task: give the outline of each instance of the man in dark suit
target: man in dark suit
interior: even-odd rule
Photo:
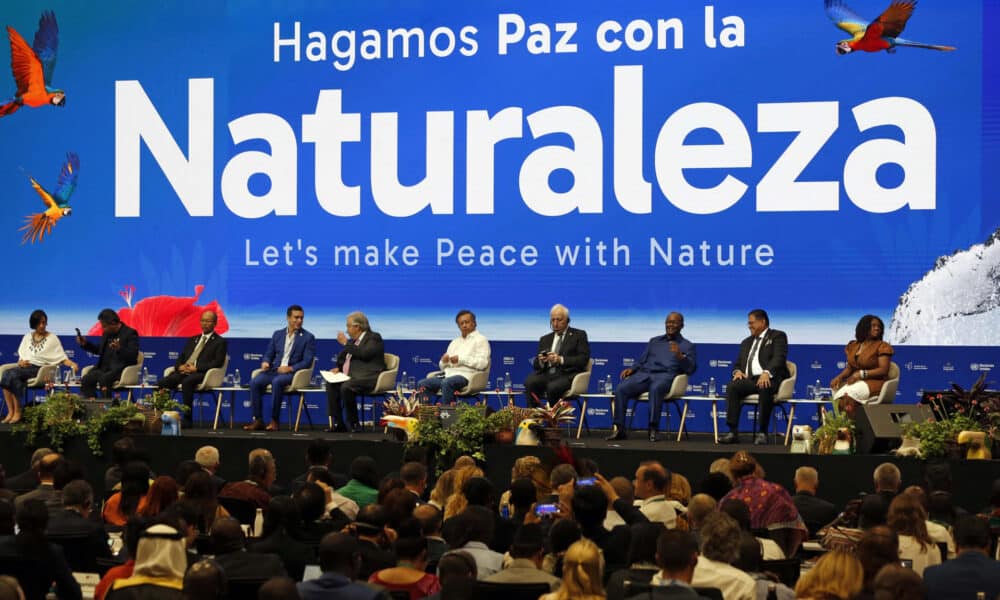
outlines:
[[[923,576],[928,598],[941,599],[975,599],[981,591],[985,598],[996,598],[1000,592],[1000,563],[988,556],[991,544],[991,535],[989,523],[985,518],[972,515],[960,516],[954,527],[953,533],[957,550],[956,558],[926,569]]]
[[[534,371],[525,381],[525,392],[529,405],[537,405],[542,398],[552,404],[561,399],[563,393],[568,390],[575,375],[587,369],[590,357],[590,350],[586,332],[582,330],[569,327],[570,318],[568,309],[559,303],[550,310],[550,325],[553,331],[540,339],[536,356],[532,364]]]
[[[50,542],[62,546],[68,563],[74,572],[99,572],[97,558],[111,559],[111,555],[108,543],[108,536],[101,523],[89,519],[93,504],[93,491],[88,481],[77,479],[66,484],[62,491],[63,508],[52,515],[48,523],[46,534]]]
[[[304,311],[300,305],[290,305],[286,311],[287,327],[274,332],[264,355],[260,373],[251,381],[250,388],[254,420],[249,424],[244,426],[244,430],[260,430],[275,431],[279,428],[278,424],[284,388],[291,383],[295,371],[311,367],[315,355],[316,341],[314,335],[303,329]],[[272,403],[271,419],[266,428],[263,422],[263,410],[262,397],[269,383],[272,388]]]
[[[838,515],[836,508],[833,504],[816,496],[819,482],[817,470],[812,467],[804,466],[796,469],[794,477],[795,488],[796,492],[792,499],[809,532],[810,538],[815,538],[817,532],[824,526],[832,522]]]
[[[159,380],[157,387],[174,391],[179,384],[181,388],[183,401],[189,410],[183,415],[183,426],[188,427],[192,422],[193,397],[195,389],[204,379],[206,373],[209,369],[220,368],[226,363],[227,341],[214,332],[218,318],[214,311],[207,310],[202,313],[200,323],[203,333],[190,337],[175,364],[173,373]]]
[[[661,570],[652,577],[651,593],[640,596],[659,599],[698,600],[702,598],[691,584],[698,559],[698,547],[692,534],[686,531],[669,530],[663,532],[657,540],[656,561]],[[640,597],[637,593],[635,597]]]
[[[139,349],[139,336],[136,330],[124,325],[114,310],[107,308],[99,312],[98,319],[103,332],[100,345],[95,345],[79,334],[76,341],[85,350],[99,356],[97,364],[81,379],[81,395],[85,398],[95,398],[100,388],[107,396],[114,382],[118,380],[125,367],[137,364]]]
[[[663,400],[670,391],[675,377],[680,374],[691,374],[697,369],[695,345],[680,334],[684,324],[683,314],[672,312],[665,318],[665,334],[650,339],[645,350],[639,360],[630,368],[624,369],[621,373],[622,382],[615,394],[614,401],[615,414],[614,429],[608,441],[626,439],[625,419],[627,403],[648,391],[650,406],[648,429],[650,442],[656,442]]]
[[[347,432],[349,426],[351,431],[357,432],[361,430],[358,415],[356,396],[374,389],[379,374],[386,369],[383,340],[380,334],[371,330],[367,317],[361,312],[355,312],[348,315],[346,321],[347,334],[339,330],[337,340],[344,347],[336,358],[336,367],[331,372],[335,374],[341,373],[350,377],[346,381],[335,383],[326,382],[326,389],[328,404],[328,414],[332,420],[332,428],[326,431]],[[346,410],[346,425],[344,418]]]
[[[216,519],[211,532],[212,547],[215,551],[215,559],[222,567],[228,580],[265,580],[271,577],[286,577],[287,573],[280,557],[274,554],[266,553],[246,552],[244,536],[239,521],[231,518]]]
[[[767,436],[774,398],[782,379],[789,376],[786,363],[788,348],[787,335],[782,331],[770,329],[767,311],[755,309],[748,314],[748,325],[751,335],[742,341],[739,356],[734,366],[733,379],[727,386],[727,424],[730,431],[719,439],[720,443],[730,444],[738,442],[738,427],[743,399],[748,395],[759,394],[758,419],[759,431],[754,440],[755,445],[768,444]]]
[[[4,487],[9,490],[13,491],[17,494],[22,494],[34,489],[39,485],[38,470],[39,464],[44,457],[55,452],[52,449],[43,447],[35,450],[32,454],[29,469],[23,472],[13,476],[7,477],[4,483]]]

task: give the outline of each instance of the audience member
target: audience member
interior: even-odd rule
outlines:
[[[147,525],[146,521],[140,517],[134,516],[128,520],[123,532],[125,563],[110,568],[95,587],[94,600],[102,600],[110,589],[114,581],[131,577],[134,571],[135,561],[140,537]]]
[[[15,518],[18,531],[17,535],[0,538],[0,574],[13,576],[17,579],[27,600],[44,600],[53,582],[59,599],[78,600],[82,597],[80,587],[72,575],[61,548],[49,542],[44,534],[50,517],[44,501],[37,499],[30,499],[17,506]]]
[[[414,495],[418,505],[423,503],[423,499],[427,486],[427,481],[428,477],[427,468],[424,464],[417,462],[408,462],[403,465],[400,471],[400,477],[404,483],[407,491]]]
[[[607,598],[621,600],[627,596],[626,581],[644,583],[648,583],[659,569],[656,559],[657,541],[665,529],[661,522],[635,524],[631,529],[631,537],[628,555],[628,567],[614,571],[608,579],[607,586]]]
[[[342,533],[330,533],[323,538],[318,549],[319,561],[322,574],[319,578],[297,584],[298,593],[302,600],[325,600],[332,598],[347,600],[373,600],[381,598],[381,594],[374,589],[356,582],[362,560],[360,540],[350,535]]]
[[[384,508],[375,504],[370,504],[361,509],[355,522],[351,527],[357,536],[358,544],[361,560],[357,575],[358,579],[365,581],[375,572],[396,565],[396,558],[391,549],[396,537],[396,532],[388,527],[386,514]]]
[[[6,496],[0,497],[0,537],[5,536],[11,536],[15,535],[15,507],[13,494],[9,497]]]
[[[194,563],[183,576],[183,594],[184,600],[218,600],[227,597],[228,589],[228,581],[225,573],[219,564],[214,560],[207,559]]]
[[[446,537],[449,547],[455,550],[463,550],[472,556],[476,562],[477,568],[477,577],[482,580],[500,571],[503,563],[503,555],[490,549],[489,545],[493,538],[495,523],[492,511],[482,506],[470,506],[457,517],[453,537]]]
[[[183,578],[188,565],[182,533],[167,525],[157,524],[149,527],[141,534],[138,542],[134,569],[131,577],[115,580],[106,596],[107,600],[141,600],[152,598],[170,600],[183,598]]]
[[[471,479],[477,477],[483,477],[484,473],[479,467],[471,466],[453,468],[454,474],[452,478],[452,493],[446,500],[444,505],[445,531],[447,532],[448,528],[447,521],[464,511],[469,504],[468,499],[462,492],[466,483]]]
[[[325,440],[321,438],[316,438],[310,442],[306,449],[306,453],[305,457],[307,468],[306,472],[298,476],[292,481],[291,490],[293,494],[307,481],[309,472],[315,468],[320,468],[329,471],[332,477],[334,482],[333,487],[339,489],[348,483],[348,479],[343,473],[335,473],[329,470],[333,460],[332,450],[329,443]]]
[[[511,488],[506,495],[507,499],[507,503],[501,503],[501,516],[508,518],[515,527],[519,527],[523,523],[526,516],[531,512],[532,508],[536,503],[536,489],[532,481],[526,478],[523,478],[512,481]]]
[[[278,496],[271,499],[268,509],[264,514],[264,522],[259,537],[248,545],[248,552],[271,554],[279,556],[288,575],[297,581],[301,580],[306,565],[313,562],[314,550],[297,539],[302,525],[299,509],[295,502],[288,496]]]
[[[770,539],[754,536],[752,532],[751,525],[750,512],[748,506],[741,500],[734,499],[730,498],[723,501],[719,506],[719,510],[735,519],[743,532],[753,537],[759,545],[762,552],[762,560],[781,560],[785,558],[785,554],[775,541]]]
[[[663,531],[655,544],[656,563],[658,567],[651,580],[653,587],[650,596],[657,599],[686,600],[697,600],[701,598],[692,586],[694,572],[698,563],[698,548],[693,537],[689,532],[677,531]],[[609,600],[613,597],[609,594]]]
[[[287,577],[272,577],[262,584],[258,591],[258,595],[257,600],[301,600],[296,586],[296,582]]]
[[[72,570],[82,572],[97,572],[97,558],[107,559],[111,557],[107,534],[100,523],[89,518],[93,505],[93,491],[89,483],[81,479],[69,482],[63,489],[62,494],[64,508],[52,515],[48,523],[47,534],[50,540],[59,545],[64,541],[68,544],[72,544],[74,551],[66,551],[66,558]]]
[[[640,510],[650,521],[662,523],[669,529],[676,527],[676,512],[674,508],[667,500],[666,495],[670,488],[671,482],[671,474],[663,465],[656,461],[645,461],[640,464],[635,474],[634,487],[634,497],[640,501],[639,506]]]
[[[246,552],[244,535],[238,520],[231,518],[216,519],[211,530],[211,537],[212,547],[215,553],[215,559],[223,569],[229,581],[253,579],[261,579],[277,576],[286,576],[287,573],[280,557],[274,554],[253,552]]]
[[[509,551],[512,561],[501,571],[485,578],[486,582],[501,583],[545,583],[549,585],[551,592],[557,590],[561,580],[542,570],[544,554],[544,533],[542,527],[537,524],[525,524],[517,531]]]
[[[792,499],[808,530],[809,538],[815,538],[817,533],[821,528],[834,520],[838,514],[835,505],[817,496],[819,478],[817,470],[810,466],[803,466],[796,469],[794,477],[795,494]]]
[[[5,575],[0,575],[0,600],[26,600],[24,593],[16,578]]]
[[[377,466],[375,460],[368,456],[358,456],[352,462],[350,468],[350,479],[346,485],[336,491],[342,495],[354,501],[360,509],[377,502],[378,488]]]
[[[198,472],[202,472],[203,470],[197,462],[193,460],[185,460],[178,464],[175,474],[175,480],[180,488],[183,489],[191,475]]]
[[[52,449],[44,447],[35,450],[31,456],[29,469],[23,472],[13,476],[6,477],[4,483],[5,488],[13,491],[18,494],[22,494],[34,489],[40,484],[38,473],[39,464],[44,457],[55,453]]]
[[[36,470],[37,477],[39,484],[32,490],[18,496],[15,501],[15,506],[18,511],[27,500],[39,500],[43,502],[51,514],[60,509],[62,505],[60,494],[54,488],[54,475],[57,468],[63,461],[62,455],[55,453],[50,453],[41,458],[38,463]]]
[[[326,513],[325,518],[350,521],[356,518],[359,508],[356,502],[342,495],[336,491],[336,481],[334,475],[329,470],[322,467],[312,467],[308,473],[306,483],[318,483],[327,496],[325,509]],[[300,485],[299,489],[305,486]]]
[[[163,475],[157,477],[149,487],[144,505],[137,513],[143,517],[154,517],[160,514],[168,508],[179,499],[179,488],[175,480],[169,476]]]
[[[700,493],[693,496],[688,505],[688,510],[686,514],[688,520],[689,528],[697,543],[700,547],[701,541],[701,536],[700,531],[705,519],[710,513],[714,512],[717,506],[717,501],[710,495],[704,493]]]
[[[718,502],[728,494],[733,489],[733,483],[731,477],[728,473],[716,472],[711,472],[701,480],[699,487],[700,492],[710,496]],[[728,459],[726,464],[728,468]]]
[[[767,481],[758,473],[759,465],[751,455],[744,451],[738,451],[730,461],[730,470],[737,481],[735,487],[724,498],[742,500],[750,510],[752,530],[768,530],[771,538],[779,545],[786,556],[791,556],[796,553],[802,541],[808,536],[808,532],[788,492],[780,485]]]
[[[428,571],[436,568],[444,553],[448,551],[448,545],[442,536],[442,512],[430,503],[419,505],[413,512],[413,516],[420,521],[423,534],[428,544]]]
[[[701,553],[698,557],[691,584],[697,587],[709,587],[718,588],[727,600],[755,600],[756,583],[748,574],[732,566],[739,559],[740,543],[740,529],[738,523],[731,517],[719,511],[706,516],[701,528],[702,540]]]
[[[895,564],[899,562],[899,540],[897,534],[887,526],[879,525],[866,530],[863,534],[857,546],[857,556],[862,566],[864,574],[863,589],[860,597],[871,599],[874,595],[874,579],[881,568],[888,564]]]
[[[761,600],[767,599],[771,589],[773,588],[777,600],[794,600],[795,596],[794,590],[781,583],[773,574],[764,572],[763,567],[764,555],[761,540],[754,537],[750,532],[743,531],[740,536],[739,553],[739,559],[732,565],[748,574],[754,580],[756,588],[756,599]]]
[[[568,519],[562,519],[553,523],[549,530],[549,547],[550,551],[543,560],[543,570],[552,574],[557,577],[562,578],[562,561],[565,553],[571,545],[582,538],[582,534],[579,524],[575,521]]]
[[[874,596],[875,600],[921,600],[928,598],[926,588],[922,579],[913,569],[903,567],[898,564],[888,564],[880,570],[875,579],[874,586],[875,591]],[[936,597],[930,597],[936,600]]]
[[[474,600],[475,584],[477,578],[477,568],[475,560],[469,553],[462,551],[455,551],[441,558],[438,574],[441,590],[435,594],[428,596],[428,600]]]
[[[184,487],[184,502],[192,506],[198,516],[196,526],[201,533],[206,534],[210,532],[216,519],[225,518],[230,516],[227,510],[218,503],[214,485],[210,475],[200,470],[189,476]]]
[[[940,545],[944,545],[945,553],[942,557],[943,560],[956,557],[956,548],[949,528],[954,521],[953,518],[947,526],[934,521],[930,517],[928,496],[923,487],[913,485],[906,488],[903,493],[910,495],[921,505],[928,517],[925,524],[929,538],[936,544]]]
[[[607,515],[609,498],[600,486],[583,486],[573,495],[571,504],[573,517],[579,524],[583,537],[595,543],[603,551],[603,561],[609,573],[627,566],[627,551],[630,545],[630,529],[623,524],[611,530],[605,529],[603,523]],[[628,522],[630,513],[619,499],[614,505],[617,512]],[[614,490],[607,484],[608,489]]]
[[[801,599],[820,600],[852,600],[862,589],[862,584],[864,575],[862,565],[853,555],[838,551],[832,551],[821,556],[814,566],[800,578],[795,588],[796,597]]]
[[[108,492],[119,489],[124,467],[130,462],[140,460],[138,450],[133,439],[128,436],[123,436],[113,443],[111,452],[112,464],[106,469],[104,477],[104,490]]]
[[[149,476],[149,467],[143,462],[133,461],[126,464],[122,472],[121,487],[120,491],[113,494],[105,503],[102,513],[105,523],[119,527],[123,527],[129,518],[139,513],[144,507],[147,501],[146,496],[150,487]]]
[[[917,574],[922,576],[926,567],[941,564],[941,553],[936,544],[932,541],[927,533],[926,524],[926,513],[916,498],[909,494],[900,494],[890,503],[888,518],[888,524],[899,536],[900,559],[912,560],[912,568]]]
[[[395,554],[399,562],[397,566],[377,571],[370,576],[369,582],[391,591],[399,591],[408,592],[411,600],[423,598],[440,590],[440,584],[437,576],[426,572],[427,562],[427,543],[421,532],[419,522],[412,518],[400,526],[394,546]]]
[[[230,498],[250,502],[257,508],[266,509],[271,499],[270,489],[276,478],[276,465],[273,457],[268,453],[255,455],[250,460],[248,477],[245,481],[231,482],[227,483],[219,494],[219,498]]]
[[[975,598],[981,591],[985,598],[997,598],[1000,594],[1000,564],[988,556],[992,543],[992,537],[988,521],[978,516],[966,515],[958,518],[953,531],[957,550],[957,557],[940,565],[928,567],[923,576],[929,598]]]
[[[606,598],[602,584],[605,567],[600,549],[591,540],[581,539],[573,544],[566,552],[563,561],[563,571],[561,587],[556,591],[542,596],[538,600],[602,600]]]
[[[217,474],[219,468],[221,464],[220,453],[216,447],[208,445],[200,447],[196,452],[195,459],[199,466],[212,477],[213,484],[217,492],[221,491],[226,483],[224,479]]]

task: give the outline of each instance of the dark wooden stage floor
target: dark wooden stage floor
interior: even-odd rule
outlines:
[[[791,488],[794,469],[802,465],[812,465],[819,470],[822,495],[840,504],[862,492],[871,491],[871,473],[879,463],[890,461],[902,469],[904,486],[921,483],[926,463],[921,460],[882,455],[828,456],[792,454],[782,445],[754,446],[750,445],[722,446],[713,444],[711,434],[692,434],[690,440],[650,443],[640,431],[629,440],[611,443],[604,441],[602,432],[596,432],[590,437],[567,441],[574,454],[596,460],[605,476],[625,475],[631,478],[640,461],[654,459],[688,478],[696,491],[711,462],[718,458],[731,456],[737,448],[748,449],[756,456],[772,480]],[[403,444],[387,439],[382,433],[339,434],[275,432],[250,434],[237,429],[216,431],[194,428],[177,437],[134,435],[156,473],[172,474],[181,460],[192,459],[198,447],[208,444],[218,447],[222,458],[221,476],[230,481],[246,477],[247,453],[255,447],[268,447],[277,459],[279,482],[290,480],[305,470],[305,449],[313,437],[323,437],[332,443],[335,470],[347,473],[351,460],[360,455],[369,455],[376,459],[382,476],[398,470],[404,449]],[[1000,476],[1000,461],[963,461],[952,462],[955,493],[961,505],[971,511],[988,505],[992,481]],[[529,446],[487,445],[484,468],[489,478],[500,488],[509,482],[511,468],[517,457],[531,454],[545,458],[551,455],[550,449]],[[110,460],[110,446],[118,436],[108,436],[103,442],[105,454],[99,457],[93,456],[82,437],[67,441],[65,454],[85,464],[88,479],[100,490],[104,471]],[[27,469],[33,448],[26,446],[24,435],[11,433],[9,425],[0,427],[0,461],[9,476]]]

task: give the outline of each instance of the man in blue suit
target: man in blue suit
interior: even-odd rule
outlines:
[[[294,372],[311,366],[315,357],[316,343],[314,335],[302,328],[304,316],[303,308],[298,305],[291,305],[286,312],[288,326],[273,333],[261,365],[262,371],[251,381],[250,388],[254,420],[243,428],[249,431],[259,430],[276,431],[279,427],[278,423],[284,387],[291,383]],[[272,388],[273,405],[269,424],[265,427],[263,420],[262,397],[269,383]]]
[[[615,394],[615,416],[614,429],[608,441],[626,439],[625,414],[628,401],[635,399],[644,392],[648,392],[650,400],[649,426],[649,440],[655,443],[663,399],[669,392],[676,374],[692,374],[696,369],[696,346],[680,334],[684,324],[683,314],[672,312],[667,317],[665,323],[665,334],[650,339],[643,354],[633,367],[624,369],[621,373],[622,382]]]
[[[993,599],[1000,595],[1000,564],[988,555],[992,539],[988,521],[983,517],[972,515],[966,515],[959,518],[954,527],[953,533],[957,550],[956,558],[926,569],[923,576],[928,598],[939,599],[976,599],[979,592],[983,592],[985,598]]]

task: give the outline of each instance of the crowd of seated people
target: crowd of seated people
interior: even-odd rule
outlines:
[[[483,599],[495,597],[555,600],[586,598],[724,598],[728,600],[898,598],[994,598],[1000,595],[1000,564],[996,559],[997,494],[985,489],[983,498],[954,499],[947,465],[929,464],[924,482],[905,488],[899,469],[891,463],[880,464],[873,474],[873,489],[842,507],[824,500],[819,472],[812,467],[796,470],[794,491],[772,482],[753,456],[743,450],[700,473],[676,474],[658,461],[641,461],[629,477],[603,472],[593,460],[577,458],[574,464],[558,463],[554,454],[523,457],[515,464],[510,481],[489,481],[481,464],[467,456],[435,469],[418,449],[409,449],[400,465],[384,465],[367,456],[354,457],[348,473],[333,473],[329,446],[318,440],[310,445],[305,470],[282,479],[270,451],[255,448],[247,458],[247,480],[227,483],[217,476],[219,451],[207,446],[168,475],[153,473],[131,440],[121,440],[99,490],[78,463],[46,448],[35,453],[28,471],[7,478],[0,492],[0,599],[83,598],[75,573],[97,573],[94,598],[230,598]]]

